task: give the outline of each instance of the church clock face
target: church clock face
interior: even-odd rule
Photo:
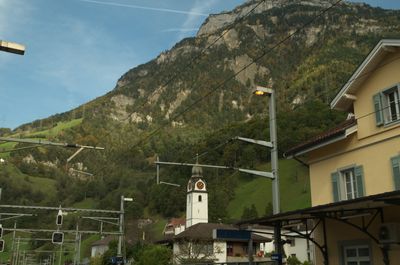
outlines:
[[[202,182],[197,182],[196,184],[197,188],[201,190],[202,189],[204,188],[204,183]]]

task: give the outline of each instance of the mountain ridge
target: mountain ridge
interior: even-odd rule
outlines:
[[[155,184],[153,163],[158,154],[165,161],[189,161],[197,154],[207,152],[201,159],[204,163],[255,168],[269,160],[265,150],[239,144],[229,140],[238,135],[255,139],[268,138],[266,100],[254,97],[251,92],[255,85],[266,85],[272,77],[277,98],[278,145],[281,151],[340,122],[346,115],[330,110],[327,104],[373,46],[382,38],[400,38],[400,11],[385,10],[360,4],[346,3],[315,19],[324,10],[324,6],[314,5],[317,1],[278,1],[287,4],[249,15],[238,22],[227,30],[226,26],[208,34],[184,39],[152,60],[131,69],[124,73],[110,92],[66,113],[57,114],[45,119],[22,125],[16,131],[7,133],[19,137],[45,138],[56,141],[106,147],[104,151],[83,151],[70,164],[65,162],[75,151],[61,148],[47,148],[27,149],[11,153],[9,160],[25,174],[55,179],[57,192],[56,203],[72,204],[87,197],[99,202],[98,207],[116,207],[121,191],[138,199],[132,207],[134,217],[142,217],[147,212],[168,217],[178,215],[184,207],[184,191],[171,192],[168,188]],[[235,196],[236,184],[227,173],[219,173],[215,179],[209,177],[210,186],[225,187],[209,191],[214,201],[209,210],[214,213],[211,219],[230,218],[220,205],[227,205]],[[172,168],[163,170],[163,180],[185,186],[185,177],[191,173],[186,169]],[[67,168],[82,168],[94,175],[93,180],[88,181],[68,173]],[[203,32],[211,28],[211,19],[203,25]],[[260,2],[252,1],[245,4],[245,8]],[[303,29],[304,24],[312,20],[312,24]],[[60,131],[58,125],[69,124]],[[290,180],[296,179],[291,176],[285,176]],[[15,148],[26,146],[18,144]]]

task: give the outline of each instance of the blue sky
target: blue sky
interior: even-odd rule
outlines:
[[[12,41],[26,45],[26,54],[22,56],[0,52],[0,127],[14,128],[24,123],[72,109],[113,89],[118,78],[129,69],[153,59],[161,52],[167,50],[184,37],[193,36],[208,14],[229,10],[244,2],[244,0],[76,0],[0,0],[0,40]],[[400,0],[372,0],[366,2],[386,8],[400,8]]]

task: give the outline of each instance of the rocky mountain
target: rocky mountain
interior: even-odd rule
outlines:
[[[209,150],[238,133],[250,137],[265,137],[267,132],[264,120],[266,113],[266,101],[253,97],[251,91],[257,85],[267,85],[271,79],[278,98],[278,119],[280,146],[282,150],[332,125],[344,116],[330,111],[327,104],[365,56],[381,38],[400,38],[400,11],[388,10],[343,1],[313,0],[250,0],[231,11],[213,15],[207,18],[195,37],[184,39],[152,60],[127,71],[117,82],[115,88],[105,95],[66,113],[59,114],[21,126],[8,135],[43,137],[55,140],[107,147],[104,152],[82,152],[71,165],[90,171],[97,177],[94,184],[69,183],[61,161],[65,161],[73,152],[59,148],[48,151],[43,149],[27,150],[11,153],[12,160],[22,172],[56,179],[59,191],[70,196],[60,199],[70,202],[80,201],[85,196],[101,198],[104,205],[112,205],[119,191],[133,187],[139,202],[135,207],[149,207],[170,216],[185,207],[177,203],[168,203],[168,212],[164,202],[177,202],[184,193],[172,193],[159,187],[153,188],[147,181],[149,176],[142,176],[158,153],[166,160],[187,161],[200,151]],[[242,149],[237,145],[210,152],[204,159],[214,163],[225,164],[241,163],[250,166],[266,159],[259,150],[252,148]],[[178,179],[179,174],[189,174],[183,169],[167,171],[168,177]],[[148,194],[165,194],[161,202]],[[235,195],[227,187],[225,197],[230,198]],[[91,187],[90,195],[83,190],[86,184]],[[32,158],[35,163],[27,163],[26,157]],[[50,171],[43,162],[53,165]],[[71,124],[60,130],[60,125]]]

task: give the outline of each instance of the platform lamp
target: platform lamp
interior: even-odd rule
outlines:
[[[271,148],[270,152],[271,158],[271,170],[273,175],[272,186],[273,215],[280,213],[280,198],[279,185],[278,162],[277,132],[276,125],[276,103],[275,92],[272,88],[272,80],[270,79],[269,83],[269,87],[264,87],[258,86],[253,90],[253,94],[257,96],[261,96],[268,97],[269,107],[269,120],[270,138]],[[274,231],[275,251],[277,254],[277,264],[280,265],[282,264],[282,259],[283,253],[281,237],[281,222],[275,223]]]

